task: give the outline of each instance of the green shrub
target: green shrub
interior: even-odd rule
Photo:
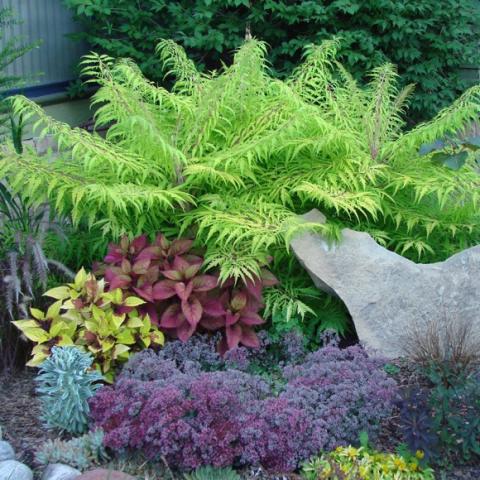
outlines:
[[[480,63],[477,34],[480,23],[480,8],[475,0],[444,0],[440,9],[436,0],[423,0],[412,2],[385,0],[324,0],[320,1],[300,0],[288,2],[281,0],[256,1],[244,0],[198,0],[135,2],[127,0],[64,0],[84,26],[85,32],[82,36],[95,48],[114,57],[131,57],[150,79],[159,81],[162,77],[158,64],[152,55],[156,44],[160,38],[172,38],[186,48],[194,60],[207,68],[218,68],[221,61],[230,61],[232,53],[245,37],[247,26],[253,35],[267,42],[272,47],[269,58],[278,74],[288,73],[299,63],[304,46],[338,35],[343,37],[340,58],[358,78],[367,79],[366,72],[387,61],[398,65],[405,85],[413,82],[418,85],[411,112],[418,118],[429,118],[441,108],[451,103],[467,84],[458,77],[459,66]]]
[[[57,428],[63,431],[75,434],[83,433],[87,430],[89,409],[88,401],[101,385],[102,376],[98,373],[90,370],[93,360],[90,354],[86,353],[75,347],[53,347],[51,356],[42,363],[39,374],[36,379],[37,389],[40,399],[42,418],[48,428]]]
[[[456,132],[479,116],[478,87],[474,87],[430,122],[402,134],[402,116],[411,89],[397,90],[397,73],[390,63],[373,70],[371,84],[362,89],[336,60],[337,42],[332,40],[308,49],[304,62],[286,82],[268,76],[265,44],[250,40],[236,54],[234,64],[215,75],[200,74],[181,48],[171,41],[163,41],[158,50],[161,61],[177,80],[171,92],[146,81],[136,65],[127,60],[114,61],[108,57],[91,55],[85,59],[85,72],[102,86],[94,98],[97,126],[108,126],[106,138],[73,128],[47,117],[39,106],[21,96],[15,99],[15,110],[26,117],[39,114],[41,131],[57,135],[60,154],[54,159],[28,151],[21,155],[11,152],[0,161],[0,172],[10,175],[13,185],[33,202],[43,202],[47,197],[59,213],[71,214],[73,222],[85,221],[111,235],[147,233],[195,231],[197,244],[206,246],[206,268],[220,268],[220,280],[258,275],[270,256],[275,258],[273,269],[283,279],[297,270],[286,249],[292,235],[311,229],[335,239],[343,226],[370,232],[377,241],[411,258],[427,261],[441,259],[480,240],[480,224],[477,210],[479,178],[472,152],[457,171],[430,160],[433,154],[419,155],[420,146]],[[315,207],[321,209],[330,221],[325,225],[301,222],[296,215]]]

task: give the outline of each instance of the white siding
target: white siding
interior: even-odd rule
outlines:
[[[7,73],[13,75],[30,76],[38,73],[42,74],[29,84],[37,86],[69,81],[75,77],[73,70],[80,58],[86,51],[86,46],[65,36],[78,30],[79,26],[73,22],[70,11],[63,6],[61,0],[0,0],[0,6],[12,8],[22,24],[7,27],[5,38],[8,40],[9,36],[22,35],[29,41],[41,40],[42,42],[39,48],[33,50],[17,60],[8,68]]]

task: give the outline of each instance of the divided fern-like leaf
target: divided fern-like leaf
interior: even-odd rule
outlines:
[[[455,172],[432,161],[432,153],[419,155],[419,146],[460,132],[478,117],[480,87],[474,87],[432,120],[405,132],[404,115],[413,86],[399,90],[397,69],[389,63],[372,70],[370,83],[362,88],[336,59],[341,40],[335,39],[307,48],[304,61],[285,82],[269,75],[265,43],[250,39],[236,52],[233,64],[210,74],[199,73],[180,46],[167,39],[159,44],[157,53],[167,75],[176,81],[170,91],[148,81],[133,62],[90,53],[83,62],[86,76],[101,87],[94,96],[96,126],[106,129],[106,136],[91,135],[48,118],[35,103],[18,96],[13,103],[17,114],[37,119],[35,125],[40,135],[54,134],[60,150],[55,157],[26,150],[21,156],[12,151],[0,157],[0,175],[7,176],[12,186],[34,204],[48,199],[59,212],[70,212],[74,222],[86,221],[110,236],[160,231],[192,232],[206,248],[207,265],[220,268],[221,279],[253,277],[270,256],[284,255],[292,237],[308,229],[338,240],[342,226],[367,231],[386,246],[412,258],[427,261],[440,259],[480,241],[480,220],[478,209],[480,180],[471,151],[465,165]],[[298,222],[297,215],[318,207],[330,220],[324,225]],[[301,315],[301,303],[295,307]]]

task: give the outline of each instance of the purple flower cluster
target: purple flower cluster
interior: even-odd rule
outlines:
[[[380,361],[369,358],[360,347],[351,347],[345,350],[329,345],[307,356],[301,364],[283,367],[282,389],[279,393],[259,376],[233,369],[205,372],[198,368],[199,358],[195,356],[196,368],[191,368],[186,361],[167,359],[148,351],[141,353],[129,362],[126,370],[115,385],[102,388],[90,403],[93,423],[104,430],[106,446],[118,451],[141,450],[151,458],[164,457],[170,465],[183,469],[192,469],[204,465],[224,466],[233,465],[260,465],[274,472],[288,472],[298,467],[299,463],[322,450],[356,442],[361,431],[365,429],[373,440],[378,430],[378,423],[390,413],[396,390],[395,384],[382,370]]]

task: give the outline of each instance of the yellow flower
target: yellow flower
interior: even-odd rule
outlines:
[[[411,462],[409,465],[409,468],[413,471],[417,471],[418,467],[418,466],[415,462]]]
[[[395,466],[400,470],[405,470],[407,465],[406,466],[406,462],[401,458],[395,458],[394,461]]]
[[[423,459],[424,457],[424,452],[420,450],[417,450],[415,454],[415,456],[419,459]]]
[[[367,477],[368,473],[368,469],[364,466],[360,466],[359,469],[359,471],[361,478],[369,478]]]
[[[357,456],[358,452],[358,450],[356,448],[352,447],[348,447],[345,452],[350,458],[355,458]]]

